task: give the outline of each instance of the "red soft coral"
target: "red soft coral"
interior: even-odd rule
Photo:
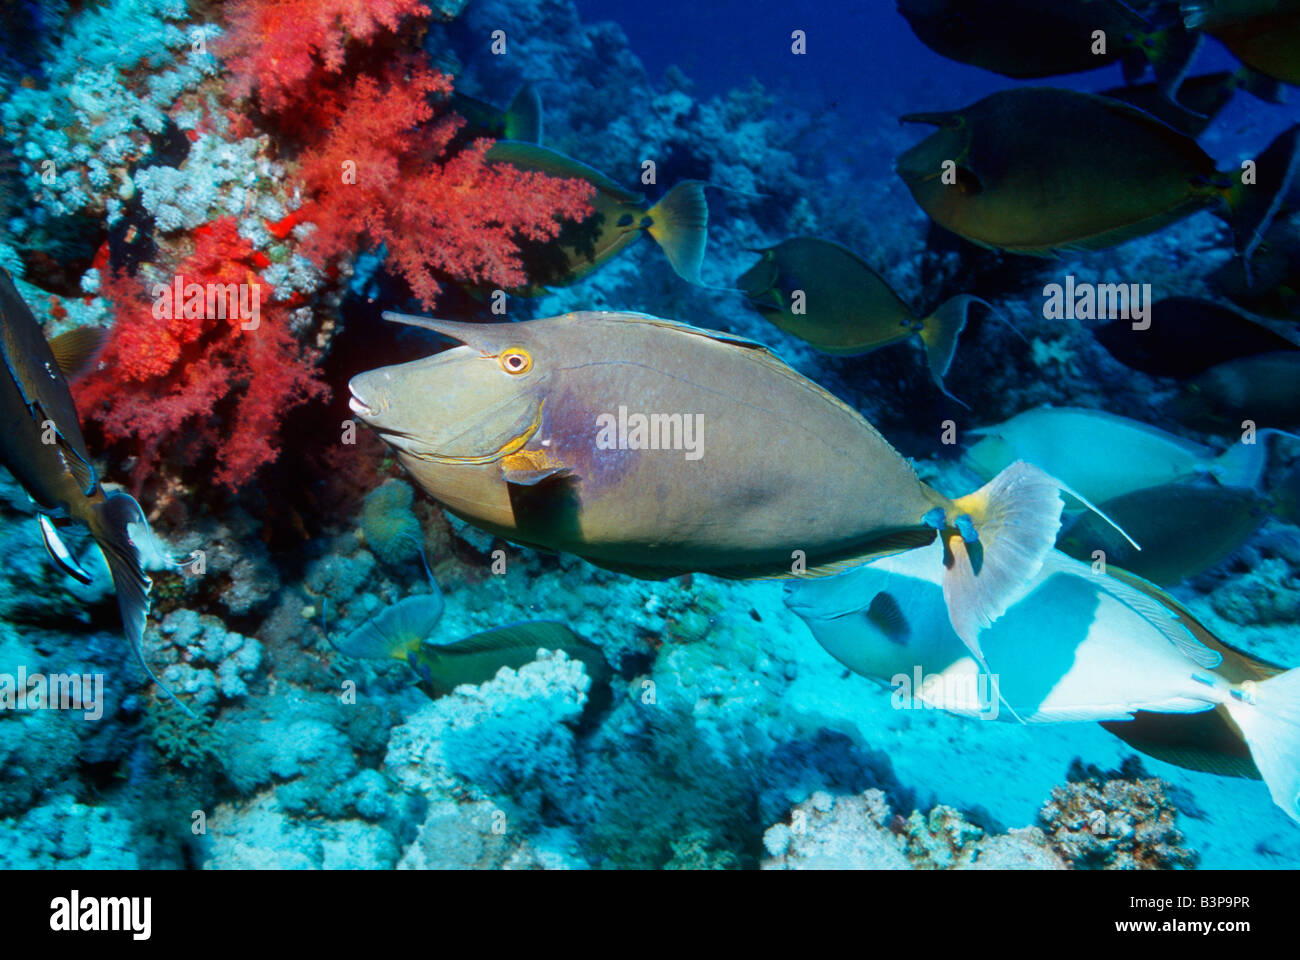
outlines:
[[[216,458],[216,480],[234,490],[248,482],[259,468],[277,457],[279,423],[289,410],[326,392],[312,370],[316,356],[301,347],[289,331],[286,305],[267,301],[272,288],[253,272],[262,257],[238,232],[234,218],[223,218],[195,230],[196,249],[176,271],[186,285],[255,284],[260,297],[260,321],[255,329],[244,329],[241,316],[188,316],[178,303],[171,311],[156,310],[157,298],[151,299],[138,279],[113,273],[106,282],[104,292],[117,309],[116,325],[99,369],[73,386],[82,416],[98,425],[109,441],[133,441],[138,459],[132,476],[138,489],[165,444],[169,460],[191,463],[208,454]]]
[[[430,309],[440,289],[436,275],[440,272],[467,282],[509,288],[527,283],[516,239],[544,240],[556,237],[564,219],[580,220],[589,214],[594,187],[584,181],[559,179],[483,160],[491,141],[481,140],[447,158],[441,156],[463,122],[454,112],[437,113],[430,97],[451,92],[450,78],[424,68],[396,65],[381,80],[360,76],[344,100],[346,105],[319,144],[304,151],[300,173],[315,203],[313,218],[318,228],[304,246],[319,262],[327,262],[364,244],[386,247],[388,266],[407,280],[416,296]]]
[[[427,17],[431,11],[418,0],[231,0],[224,9],[229,29],[215,44],[215,49],[232,73],[231,91],[237,96],[247,96],[256,90],[264,110],[280,112],[309,93],[314,85],[308,81],[322,73],[340,74],[344,66],[348,42],[369,43],[384,31],[395,33],[407,17]]]

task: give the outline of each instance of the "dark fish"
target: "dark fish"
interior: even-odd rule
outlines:
[[[1156,302],[1152,307],[1149,329],[1134,330],[1130,320],[1113,320],[1095,330],[1094,335],[1113,357],[1130,368],[1155,376],[1185,379],[1199,374],[1220,362],[1264,353],[1300,349],[1296,344],[1263,326],[1234,309],[1206,300],[1189,297],[1173,297]]]
[[[1174,103],[1165,97],[1157,83],[1150,83],[1118,87],[1102,91],[1102,95],[1130,104],[1152,115],[1189,137],[1196,138],[1210,125],[1220,112],[1232,99],[1237,89],[1247,82],[1246,74],[1223,71],[1189,78],[1183,81],[1178,91],[1178,102]]]
[[[489,103],[457,92],[452,95],[451,105],[455,112],[465,118],[467,130],[474,135],[539,144],[542,139],[542,105],[539,93],[533,84],[525,83],[516,93],[510,104],[504,111]]]
[[[529,621],[510,625],[479,633],[458,641],[446,644],[427,642],[421,647],[414,666],[421,675],[431,696],[443,696],[463,684],[477,685],[492,679],[504,666],[515,670],[535,660],[539,649],[562,650],[572,659],[582,662],[594,685],[608,683],[612,673],[600,647],[580,636],[565,624],[548,621]]]
[[[455,514],[480,528],[518,542],[575,554],[603,566],[652,580],[694,572],[741,578],[825,575],[867,558],[910,550],[943,536],[953,555],[944,575],[950,613],[957,633],[967,638],[1000,614],[1006,601],[1052,549],[1061,513],[1060,484],[1027,463],[1014,463],[978,491],[954,501],[921,482],[910,464],[859,413],[801,376],[756,342],[643,315],[587,312],[516,323],[462,323],[387,315],[455,338],[466,345],[420,360],[361,373],[351,381],[351,408],[389,443],[417,482]]]
[[[1092,515],[1082,515],[1059,536],[1056,547],[1071,556],[1086,562],[1094,561],[1094,551],[1102,551],[1107,565],[1115,564],[1161,586],[1170,586],[1211,568],[1238,549],[1269,517],[1269,501],[1252,489],[1204,484],[1167,484],[1131,492],[1104,502],[1098,506],[1142,546],[1138,551],[1122,538],[1111,535],[1111,530],[1092,521]]]
[[[1231,434],[1240,432],[1248,419],[1258,428],[1292,429],[1300,425],[1300,352],[1289,350],[1235,359],[1215,366],[1183,383],[1181,392],[1170,405],[1170,413],[1188,426],[1206,431]]]
[[[1246,308],[1264,315],[1288,318],[1300,317],[1300,218],[1293,215],[1273,222],[1252,254],[1248,270],[1245,261],[1238,258],[1231,259],[1208,277],[1208,282],[1220,293]]]
[[[563,624],[544,620],[513,624],[451,642],[435,642],[432,638],[445,606],[440,592],[416,594],[389,606],[341,641],[330,641],[342,654],[363,659],[398,660],[407,663],[420,678],[421,687],[432,697],[444,696],[463,684],[477,685],[492,679],[502,667],[517,669],[535,660],[539,649],[562,650],[570,657],[583,662],[594,684],[606,683],[612,674],[601,649]]]
[[[924,44],[943,56],[1013,78],[1033,79],[1088,71],[1120,61],[1127,79],[1137,80],[1149,60],[1167,97],[1181,96],[1179,84],[1199,44],[1175,19],[1159,25],[1117,0],[898,0],[898,9]],[[1105,53],[1096,52],[1098,29],[1105,33]]]
[[[174,695],[158,681],[143,658],[141,647],[152,582],[145,572],[144,559],[159,559],[159,547],[137,502],[124,492],[105,492],[91,462],[72,397],[65,378],[88,367],[102,341],[102,332],[82,329],[48,341],[9,273],[0,267],[0,351],[5,365],[0,374],[0,459],[35,503],[44,543],[52,559],[67,573],[85,584],[93,578],[78,564],[56,530],[74,521],[85,525],[102,551],[114,583],[126,636],[147,674],[174,700]]]
[[[738,285],[753,305],[771,323],[827,354],[858,355],[916,337],[923,343],[932,377],[946,394],[943,381],[954,356],[957,338],[965,325],[971,302],[983,302],[966,294],[952,298],[927,317],[917,317],[910,308],[868,264],[850,250],[830,241],[800,236],[760,251],[762,258],[739,278]]]
[[[1296,0],[1184,0],[1182,6],[1186,28],[1208,32],[1217,38],[1239,59],[1254,70],[1289,84],[1300,85],[1300,2]]]
[[[591,201],[595,211],[580,223],[566,223],[556,239],[545,244],[523,243],[520,249],[531,285],[514,293],[530,296],[543,295],[548,287],[569,285],[587,276],[647,233],[661,246],[676,273],[689,282],[699,284],[707,236],[708,211],[701,181],[689,180],[678,183],[651,207],[643,195],[624,188],[600,172],[561,153],[536,144],[499,140],[485,155],[490,163],[505,163],[522,170],[540,172],[554,177],[585,180],[597,189]]]
[[[1300,124],[1279,136],[1258,165],[1258,184],[1246,186],[1234,175],[1217,173],[1213,159],[1192,140],[1139,109],[1105,97],[1066,90],[1029,87],[998,92],[960,111],[906,115],[903,121],[933,124],[940,129],[899,157],[896,169],[921,207],[939,224],[979,245],[1023,254],[1050,255],[1060,251],[1104,249],[1152,232],[1200,210],[1229,202],[1239,249],[1248,256],[1276,210],[1276,197],[1287,189],[1300,152],[1296,143]]]

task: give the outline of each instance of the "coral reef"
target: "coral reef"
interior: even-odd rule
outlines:
[[[1076,765],[1071,770],[1070,782],[1054,789],[1051,800],[1044,805],[1039,816],[1051,844],[1077,869],[1169,869],[1194,867],[1197,863],[1196,853],[1184,847],[1185,839],[1176,824],[1177,810],[1167,794],[1167,785],[1157,778],[1145,777],[1140,763],[1135,760],[1122,771],[1105,772]]]
[[[585,22],[573,0],[226,0],[105,0],[44,5],[29,24],[0,12],[0,260],[51,336],[84,325],[111,328],[106,349],[73,391],[100,474],[133,487],[179,568],[156,570],[143,657],[200,720],[156,694],[124,641],[107,569],[90,538],[70,528],[66,542],[95,581],[83,586],[50,563],[27,495],[0,476],[0,671],[78,671],[104,678],[102,717],[50,710],[0,713],[0,866],[17,868],[1024,869],[1291,867],[1300,862],[1300,834],[1256,781],[1224,779],[1152,761],[1153,776],[1125,759],[1129,749],[1095,724],[984,724],[934,711],[896,711],[888,695],[830,660],[782,603],[778,585],[687,576],[651,583],[512,544],[462,522],[414,489],[383,445],[348,418],[346,381],[359,371],[435,352],[428,333],[382,322],[379,311],[429,309],[487,320],[482,291],[523,286],[519,243],[546,239],[590,211],[591,185],[485,163],[489,144],[455,111],[456,93],[506,105],[526,80],[542,92],[545,143],[656,199],[683,178],[707,181],[711,217],[703,287],[682,283],[653,244],[641,241],[584,281],[534,299],[512,294],[503,321],[584,309],[639,310],[753,337],[863,413],[945,494],[976,488],[938,426],[950,419],[960,435],[1041,402],[1133,413],[1186,437],[1202,439],[1155,407],[1175,386],[1120,367],[1083,325],[1047,320],[1041,308],[1042,283],[1071,272],[1099,282],[1150,281],[1154,295],[1208,293],[1205,277],[1231,255],[1223,223],[1206,212],[1120,249],[1039,261],[979,250],[932,230],[889,165],[916,137],[895,116],[918,106],[889,92],[858,112],[809,107],[773,76],[703,94],[680,68],[651,77],[618,24]],[[959,292],[985,295],[1000,319],[975,311],[947,382],[975,413],[938,394],[911,344],[853,358],[824,357],[766,322],[730,289],[760,248],[795,234],[830,236],[861,253],[918,312]],[[406,663],[344,659],[331,645],[390,604],[441,587],[447,599],[437,638],[460,638],[522,620],[558,620],[599,646],[614,675],[594,687],[582,664],[558,652],[431,700]],[[1233,557],[1174,591],[1193,613],[1232,644],[1277,663],[1300,664],[1300,534],[1274,518]],[[208,309],[208,289],[256,290],[257,315]],[[1240,131],[1212,128],[1204,142],[1229,159],[1248,154]],[[1295,447],[1279,441],[1269,484],[1294,470]],[[509,39],[505,57],[484,41],[498,29]]]
[[[1051,850],[1040,830],[1031,827],[990,836],[949,807],[936,805],[927,815],[914,810],[906,819],[892,812],[883,792],[874,788],[856,796],[834,796],[820,791],[792,809],[789,823],[777,823],[766,831],[762,840],[768,855],[761,865],[765,869],[868,869],[891,870],[924,869],[1023,869],[1054,870],[1067,869],[1067,863]]]

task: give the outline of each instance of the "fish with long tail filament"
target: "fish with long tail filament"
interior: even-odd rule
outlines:
[[[0,267],[0,349],[5,368],[0,374],[0,459],[34,502],[44,543],[53,561],[68,574],[84,584],[92,580],[60,537],[58,529],[76,521],[87,528],[102,551],[113,580],[126,636],[140,663],[151,679],[186,712],[192,714],[155,676],[144,659],[141,647],[152,583],[145,571],[145,560],[157,560],[161,552],[138,502],[126,493],[105,491],[91,462],[66,377],[87,366],[101,342],[96,331],[80,329],[48,341],[9,273]]]
[[[943,580],[954,627],[969,643],[1008,606],[1051,549],[1060,523],[1063,486],[1028,463],[1016,462],[978,491],[952,500],[921,481],[910,464],[856,411],[789,367],[758,342],[636,313],[585,312],[518,323],[474,324],[385,314],[389,319],[425,327],[465,344],[430,357],[359,374],[351,380],[351,408],[386,440],[415,480],[454,514],[490,533],[530,546],[573,553],[595,564],[650,580],[694,572],[733,578],[821,577],[872,558],[924,547],[939,536],[968,545],[954,555]]]

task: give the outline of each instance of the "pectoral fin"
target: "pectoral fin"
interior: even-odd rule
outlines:
[[[568,466],[558,461],[544,448],[524,449],[501,459],[503,479],[508,483],[524,486],[534,486],[549,478],[571,476],[572,472]]]
[[[51,519],[46,514],[38,514],[38,521],[44,544],[52,560],[66,573],[84,584],[90,584],[94,578],[79,565],[59,536]]]

